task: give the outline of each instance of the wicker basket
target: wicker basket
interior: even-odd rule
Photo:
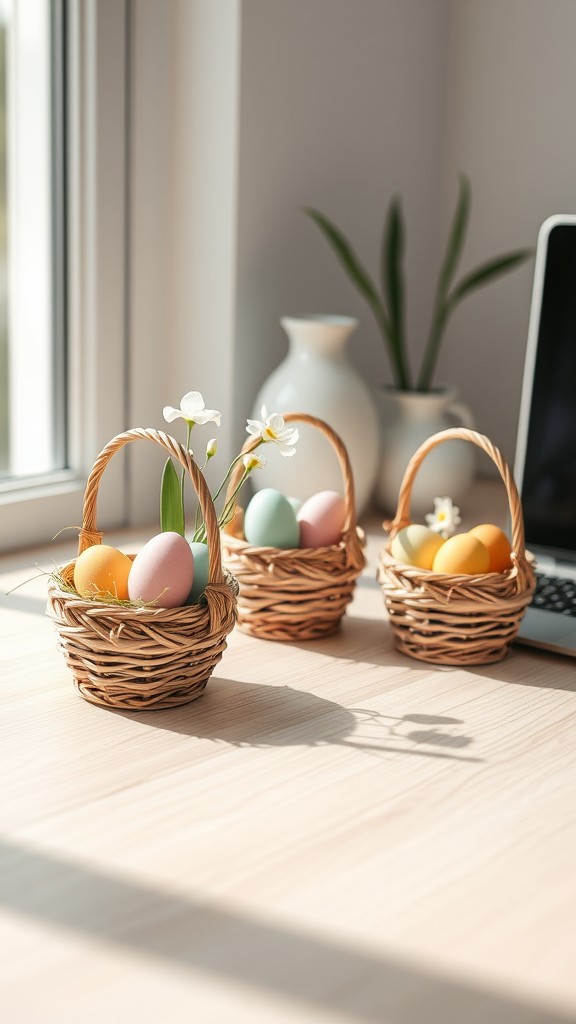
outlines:
[[[230,532],[230,527],[220,533],[224,562],[239,582],[238,625],[245,632],[264,639],[288,641],[308,640],[329,635],[337,630],[347,605],[352,598],[356,580],[365,566],[363,533],[356,524],[353,476],[347,452],[340,438],[325,422],[308,414],[291,412],[284,415],[285,422],[302,422],[317,428],[331,443],[337,455],[343,477],[346,516],[341,539],[337,544],[320,548],[279,549],[271,547],[255,547]],[[232,496],[242,468],[240,463],[239,471],[231,477],[227,496]],[[254,449],[254,439],[249,439],[244,446],[244,453]]]
[[[388,542],[380,556],[378,574],[397,649],[415,658],[436,664],[459,665],[485,664],[503,659],[516,635],[526,607],[530,603],[534,587],[534,572],[525,550],[522,512],[518,492],[509,467],[498,449],[483,435],[465,428],[452,428],[433,435],[419,447],[408,464],[400,489],[396,515],[393,521],[384,524],[389,534]],[[462,439],[473,443],[486,452],[495,463],[506,487],[511,515],[512,566],[508,571],[475,575],[440,574],[399,563],[390,553],[390,543],[398,531],[410,523],[409,504],[414,477],[425,456],[437,445],[451,439]]]
[[[152,429],[135,428],[117,436],[104,448],[96,460],[89,476],[84,496],[83,523],[79,538],[79,554],[87,548],[101,542],[103,536],[96,528],[96,506],[99,483],[110,458],[126,444],[139,439],[150,440],[161,446],[186,469],[192,480],[206,524],[209,553],[209,581],[200,603],[170,609],[113,604],[82,598],[75,591],[64,589],[54,578],[50,580],[47,612],[57,626],[60,647],[73,674],[76,687],[85,699],[95,704],[122,709],[162,709],[186,703],[201,695],[212,672],[226,647],[226,638],[236,622],[237,582],[222,568],[218,526],[214,507],[204,477],[186,450],[170,436]],[[73,588],[74,561],[59,569],[61,577]]]

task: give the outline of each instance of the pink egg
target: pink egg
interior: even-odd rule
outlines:
[[[169,608],[181,606],[185,603],[192,586],[194,574],[194,563],[191,549],[185,538],[174,532],[164,532],[155,536],[145,544],[134,560],[128,579],[128,592],[130,600],[156,604],[160,607]]]
[[[300,547],[323,547],[332,545],[339,542],[346,516],[346,507],[343,497],[335,491],[328,490],[317,493],[308,499],[298,510],[297,517],[300,527]]]

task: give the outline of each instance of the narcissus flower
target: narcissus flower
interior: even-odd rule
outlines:
[[[179,409],[169,406],[164,407],[163,414],[166,421],[170,423],[179,418],[185,420],[187,424],[191,426],[195,424],[202,425],[214,421],[220,427],[221,412],[210,409],[206,409],[203,397],[201,393],[195,391],[191,391],[184,395],[181,401]]]
[[[269,416],[264,405],[262,409],[262,421],[248,420],[247,431],[251,437],[247,452],[241,451],[232,461],[220,484],[211,496],[214,507],[223,493],[217,518],[218,525],[221,530],[237,517],[237,500],[239,492],[253,470],[262,469],[268,460],[255,452],[266,443],[273,443],[283,456],[293,456],[299,436],[298,430],[286,425],[283,417],[275,413]],[[185,537],[185,519],[184,496],[186,470],[182,464],[180,475],[175,467],[175,456],[170,456],[165,463],[160,490],[160,523],[162,532],[176,532]],[[167,405],[163,410],[164,419],[170,423],[178,419],[184,420],[186,427],[185,451],[194,458],[190,447],[191,432],[196,424],[203,425],[213,421],[220,427],[221,412],[206,408],[202,394],[196,391],[191,391],[183,396],[178,409]],[[198,501],[194,515],[193,541],[203,543],[207,541],[207,527],[202,518],[202,502]],[[208,463],[218,452],[217,438],[211,438],[206,447],[204,465],[196,467],[202,475]],[[243,466],[243,471],[237,480],[235,476],[231,495],[228,490],[235,469]]]
[[[246,431],[252,436],[261,438],[261,442],[275,444],[279,449],[281,454],[286,457],[292,457],[295,453],[295,446],[299,438],[299,433],[297,429],[285,425],[284,418],[275,412],[269,416],[265,404],[261,409],[262,421],[248,419]]]
[[[248,453],[243,458],[243,464],[247,472],[250,472],[255,469],[263,468],[266,464],[266,460],[263,456],[259,456],[254,453]]]

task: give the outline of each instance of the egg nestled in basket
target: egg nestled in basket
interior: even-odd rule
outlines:
[[[378,580],[381,585],[390,628],[397,649],[421,661],[446,665],[490,664],[504,657],[515,639],[524,612],[531,600],[535,585],[535,577],[531,557],[525,547],[521,502],[512,473],[501,453],[486,436],[465,427],[453,427],[433,435],[424,441],[409,460],[399,489],[398,504],[394,518],[383,525],[390,537],[381,552],[378,568]],[[484,523],[456,532],[461,522],[460,511],[448,497],[434,498],[434,511],[425,517],[428,525],[443,538],[428,569],[410,564],[398,554],[396,543],[410,519],[411,487],[422,460],[436,447],[451,440],[466,440],[484,451],[496,465],[507,493],[510,518],[510,539],[495,523]]]
[[[270,488],[257,491],[247,507],[243,517],[236,515],[232,524],[226,524],[221,532],[221,547],[224,565],[239,582],[238,625],[241,630],[264,639],[290,642],[325,637],[336,631],[353,596],[357,579],[365,567],[363,531],[357,526],[352,468],[344,443],[327,423],[307,413],[288,412],[280,419],[295,442],[293,423],[303,423],[321,433],[336,453],[342,475],[342,494],[328,490],[309,494],[301,505],[297,499]],[[252,437],[245,445],[243,458],[230,478],[226,498],[231,507],[236,498],[242,463],[247,469],[253,458],[254,442]],[[273,424],[261,433],[265,442],[273,439]],[[309,480],[315,481],[314,467],[309,467]],[[257,425],[251,423],[248,433],[252,434]]]
[[[327,490],[313,495],[304,502],[297,512],[297,516],[300,532],[300,541],[299,546],[303,548],[325,547],[338,543],[341,537],[346,517],[346,507],[343,497],[335,491]]]
[[[110,545],[98,544],[88,548],[79,555],[74,566],[74,587],[80,596],[87,599],[96,599],[128,600],[128,581],[132,566],[132,561],[127,555]]]
[[[444,540],[440,535],[422,524],[415,523],[407,526],[400,530],[391,543],[391,554],[401,563],[424,569],[431,569],[436,555]]]
[[[280,549],[293,549],[298,547],[300,530],[294,508],[287,498],[277,490],[272,488],[265,488],[255,494],[248,505],[244,517],[244,536],[249,543],[258,547],[272,547]]]
[[[184,605],[191,591],[194,577],[194,559],[190,545],[180,534],[167,531],[152,537],[135,557],[128,579],[128,595],[130,600],[154,604],[160,607],[172,608]]]

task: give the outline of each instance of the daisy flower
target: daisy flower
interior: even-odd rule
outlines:
[[[436,497],[434,500],[434,512],[425,516],[426,521],[430,529],[444,537],[445,539],[455,533],[457,526],[461,523],[460,510],[457,506],[454,506],[451,498],[447,497]]]

